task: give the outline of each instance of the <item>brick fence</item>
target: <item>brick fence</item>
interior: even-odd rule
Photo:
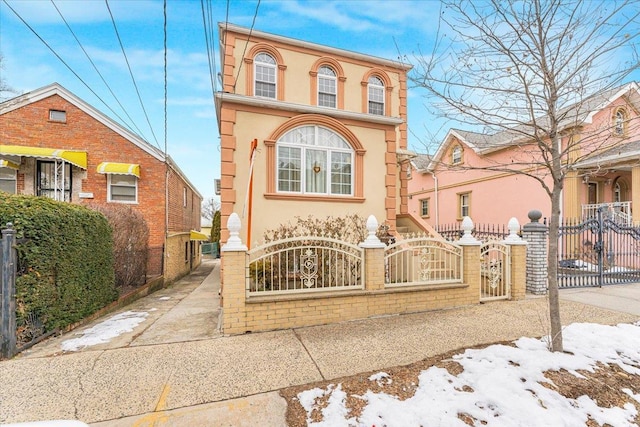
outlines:
[[[247,248],[239,239],[240,220],[236,214],[231,214],[227,226],[231,235],[222,249],[222,294],[223,316],[222,328],[225,334],[238,334],[250,331],[260,331],[317,325],[376,316],[434,310],[480,303],[481,262],[480,243],[468,233],[456,243],[462,247],[462,280],[458,283],[429,284],[391,287],[385,286],[385,245],[380,242],[370,229],[368,239],[359,245],[364,249],[363,266],[365,279],[362,288],[336,291],[330,290],[319,292],[261,296],[250,295],[247,274],[249,270]],[[525,295],[525,273],[526,243],[514,235],[504,241],[510,248],[511,299],[522,299]]]

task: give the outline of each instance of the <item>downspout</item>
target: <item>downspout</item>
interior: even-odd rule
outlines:
[[[438,179],[434,172],[433,171],[429,171],[429,172],[432,176],[434,180],[434,190],[435,212],[435,226],[436,230],[439,225],[439,214],[438,193]]]

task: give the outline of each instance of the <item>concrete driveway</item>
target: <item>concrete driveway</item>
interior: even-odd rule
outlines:
[[[564,300],[577,302],[611,310],[640,316],[640,283],[632,283],[634,284],[612,285],[604,286],[600,288],[596,287],[569,289],[564,289],[560,290],[560,298]]]

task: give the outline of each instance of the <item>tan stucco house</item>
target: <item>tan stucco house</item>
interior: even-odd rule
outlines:
[[[222,47],[223,90],[215,94],[221,137],[221,188],[222,244],[228,239],[227,221],[232,212],[238,213],[243,223],[241,238],[251,247],[262,240],[264,232],[299,216],[313,215],[318,218],[348,214],[375,215],[380,223],[385,222],[393,232],[407,220],[407,168],[410,154],[407,150],[407,73],[411,67],[403,63],[257,31],[230,24],[221,24],[218,29]]]

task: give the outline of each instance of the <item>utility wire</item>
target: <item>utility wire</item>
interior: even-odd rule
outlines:
[[[160,148],[158,141],[150,121],[142,100],[137,84],[134,77],[121,39],[112,13],[109,5],[108,0],[105,0],[105,3],[111,18],[112,23],[122,52],[125,60],[134,86],[141,106],[145,117],[154,139],[157,146]]]
[[[129,115],[105,79],[98,69],[97,67],[70,26],[53,0],[50,0],[52,4],[78,44],[78,45],[85,55],[97,73],[100,77],[107,88],[122,110],[128,118],[135,129],[137,134],[142,135],[145,140],[146,138],[141,131],[137,126],[135,122]],[[127,126],[132,132],[133,130],[129,125],[129,124],[123,121],[123,124]]]
[[[7,6],[34,35],[55,55],[80,82],[118,118],[122,123],[126,123],[118,113],[113,110],[82,78],[77,74],[57,52],[36,32],[34,28],[29,25],[16,10],[12,8],[6,0],[2,0]]]
[[[254,14],[253,20],[250,29],[248,37],[244,48],[239,67],[238,66],[238,71],[234,80],[233,91],[235,93],[236,84],[243,64],[244,62],[244,58],[250,40],[257,16],[261,0],[258,0]]]
[[[201,0],[201,5],[203,24],[206,46],[210,76],[210,81],[213,95],[213,99],[215,99],[216,88],[215,77],[215,66],[212,67],[212,56],[215,58],[215,51],[212,55],[211,51],[209,30],[211,26],[207,24],[207,19],[205,15],[205,7],[204,0]]]
[[[166,159],[168,146],[167,145],[168,135],[167,131],[168,127],[168,123],[167,116],[168,118],[167,109],[168,92],[167,87],[168,87],[167,70],[167,0],[164,0],[163,5],[163,16],[164,20],[163,25],[163,37],[164,59],[164,154]]]

